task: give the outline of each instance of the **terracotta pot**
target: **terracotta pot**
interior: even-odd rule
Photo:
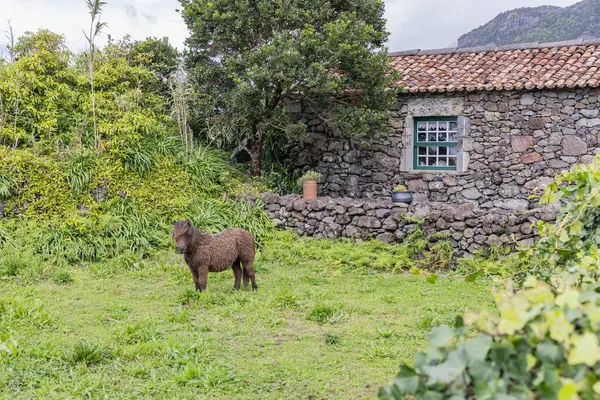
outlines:
[[[392,194],[392,202],[395,203],[400,203],[411,204],[413,201],[413,196],[411,192],[395,192],[393,193]]]
[[[304,199],[315,200],[317,197],[317,181],[304,181],[303,184],[303,197]]]

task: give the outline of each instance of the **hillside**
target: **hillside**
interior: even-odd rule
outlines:
[[[492,45],[503,45],[516,43],[539,42],[549,42],[570,40],[600,38],[600,0],[584,0],[569,7],[564,8],[551,6],[544,6],[532,8],[520,8],[502,13],[486,24],[458,38],[458,47],[468,47]]]

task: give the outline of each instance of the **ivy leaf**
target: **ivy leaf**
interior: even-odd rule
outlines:
[[[427,275],[426,281],[431,284],[435,284],[437,282],[437,278],[438,278],[436,274],[432,274],[428,276]]]
[[[419,384],[419,380],[418,376],[414,370],[406,366],[401,366],[400,371],[394,381],[395,385],[399,390],[402,395],[413,395],[417,392]]]
[[[442,382],[448,384],[452,383],[453,381],[463,373],[466,367],[466,359],[463,351],[459,350],[454,350],[448,355],[448,360],[441,364],[436,366],[430,366],[426,368],[426,370],[431,380]]]
[[[547,340],[546,341],[539,343],[536,350],[536,356],[540,361],[550,363],[557,363],[561,360],[562,354],[560,347],[551,341]]]
[[[469,365],[469,371],[475,382],[488,382],[498,378],[500,374],[498,370],[492,364],[481,361],[476,361]]]
[[[469,275],[465,278],[465,282],[469,283],[473,283],[474,282],[478,279],[484,276],[485,276],[485,270],[483,269],[481,269]]]
[[[571,225],[570,229],[570,233],[571,235],[580,236],[583,230],[584,225],[583,224],[581,221],[577,220]]]
[[[473,362],[481,361],[485,360],[490,349],[492,342],[492,338],[487,335],[481,335],[465,342],[464,348],[466,355],[467,361],[470,366]]]
[[[451,328],[447,326],[439,326],[441,327],[436,327],[432,329],[431,334],[429,340],[429,344],[435,347],[442,347],[447,345],[452,337],[453,333]]]
[[[575,385],[572,381],[566,381],[563,385],[558,394],[558,400],[574,400],[578,399],[577,393]]]
[[[598,345],[598,340],[595,334],[589,333],[585,333],[584,335],[578,336],[572,339],[573,348],[569,355],[568,363],[571,365],[585,364],[591,367],[595,365],[597,361]]]

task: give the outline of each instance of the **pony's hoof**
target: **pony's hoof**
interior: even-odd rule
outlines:
[[[252,290],[254,292],[256,292],[258,289],[258,287],[253,287]]]

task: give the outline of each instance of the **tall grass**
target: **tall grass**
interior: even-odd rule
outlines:
[[[0,174],[0,199],[8,199],[11,195],[11,189],[13,185],[13,181],[11,177],[5,174]]]
[[[96,154],[91,151],[83,150],[85,151],[78,151],[73,154],[64,165],[64,175],[69,187],[74,194],[82,194],[87,188],[88,190],[96,164]]]

